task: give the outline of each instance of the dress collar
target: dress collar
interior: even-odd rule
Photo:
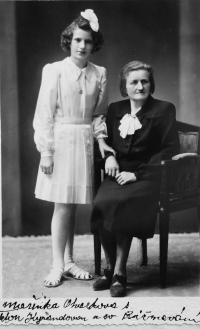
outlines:
[[[72,61],[70,57],[65,58],[64,60],[70,67],[73,71],[73,74],[76,82],[79,79],[82,72],[82,69],[81,69]],[[85,75],[86,79],[90,82],[92,70],[92,67],[90,62],[88,62],[85,70]]]

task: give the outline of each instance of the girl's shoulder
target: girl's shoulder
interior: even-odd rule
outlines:
[[[98,76],[102,76],[106,77],[106,68],[101,66],[99,66],[90,62],[89,61],[89,66],[92,71]]]
[[[45,72],[50,71],[58,74],[61,70],[62,69],[63,61],[56,61],[58,62],[48,63],[45,65],[44,64],[43,71]]]

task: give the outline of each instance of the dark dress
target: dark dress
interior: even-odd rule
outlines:
[[[125,114],[131,113],[130,100],[125,100],[113,103],[109,106],[108,113],[106,120],[108,131],[108,135],[107,144],[111,146],[117,153],[116,157],[120,167],[120,171],[134,172],[137,178],[136,182],[123,185],[119,185],[114,178],[108,177],[102,183],[95,198],[91,218],[91,232],[94,233],[98,229],[103,227],[113,232],[129,236],[141,238],[153,238],[157,216],[160,184],[160,167],[161,160],[171,159],[173,155],[178,154],[179,150],[179,142],[178,133],[176,127],[175,108],[172,103],[156,100],[150,95],[143,107],[136,114],[143,128],[138,130],[132,135],[128,135],[124,138],[120,137],[119,129],[120,121]],[[104,161],[113,153],[107,152]]]

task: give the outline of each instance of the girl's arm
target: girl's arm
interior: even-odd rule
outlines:
[[[111,147],[106,144],[105,139],[106,137],[107,139],[107,129],[105,121],[105,116],[107,112],[108,104],[108,87],[106,73],[106,69],[102,67],[101,68],[102,72],[101,77],[99,93],[97,105],[96,105],[94,113],[93,126],[93,130],[95,139],[98,140],[99,146],[100,151],[103,158],[105,157],[105,151],[107,151],[111,152],[115,155],[114,151]]]
[[[52,159],[54,137],[53,135],[54,121],[53,117],[55,113],[56,106],[57,92],[58,88],[57,87],[58,82],[57,75],[57,71],[55,65],[51,64],[47,64],[43,69],[42,76],[42,80],[38,98],[36,109],[33,122],[33,126],[35,131],[34,136],[34,140],[36,144],[37,149],[41,154],[41,168],[44,173],[48,174],[52,173],[53,167],[53,157]]]
[[[115,176],[119,174],[119,165],[115,157],[115,154],[113,156],[113,153],[109,150],[105,152],[104,162],[105,160],[105,173],[109,175],[107,176],[117,177]],[[112,103],[109,107],[108,112],[106,119],[107,133],[108,137],[107,138],[107,142],[109,146],[112,146],[113,134],[113,112]],[[113,150],[112,147],[111,149]],[[116,153],[115,151],[113,152]]]
[[[107,135],[107,127],[105,121],[105,116],[102,115],[95,118],[94,118],[93,122],[93,126],[94,136],[98,142],[99,146],[99,148],[102,158],[106,157],[105,156],[105,151],[112,152],[115,156],[115,151],[109,146],[106,144],[105,139],[105,138],[109,137]]]

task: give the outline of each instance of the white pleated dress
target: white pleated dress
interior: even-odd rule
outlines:
[[[107,137],[106,126],[104,120],[107,110],[107,90],[106,69],[95,65],[89,62],[86,68],[82,70],[75,65],[68,56],[67,58],[62,61],[46,65],[43,70],[42,77],[42,81],[37,104],[33,124],[35,131],[34,139],[38,150],[42,156],[53,156],[54,164],[53,173],[50,175],[44,174],[39,167],[35,192],[35,196],[40,199],[53,202],[62,203],[87,204],[93,202],[93,146],[94,138]]]

